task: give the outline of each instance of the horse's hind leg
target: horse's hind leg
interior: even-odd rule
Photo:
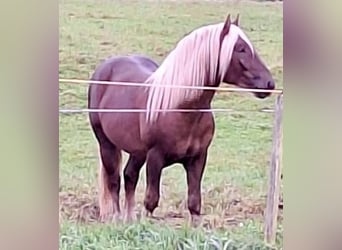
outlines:
[[[135,216],[134,217],[135,196],[135,191],[137,184],[139,176],[140,171],[146,159],[146,155],[142,154],[141,155],[135,154],[131,154],[124,170],[125,193],[126,198],[125,205],[126,212],[125,217],[125,221],[128,222],[133,221]]]
[[[120,206],[119,202],[120,182],[121,151],[116,148],[107,138],[99,136],[99,145],[100,163],[99,180],[99,195],[100,217],[101,221],[107,221],[114,213],[114,219],[117,220],[120,218]]]

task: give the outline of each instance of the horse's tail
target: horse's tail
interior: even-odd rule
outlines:
[[[87,105],[88,109],[98,109],[99,107],[100,102],[99,89],[97,85],[95,84],[90,83],[88,87],[88,101]],[[88,115],[90,123],[94,130],[95,123],[96,124],[100,124],[99,114],[96,112],[89,112]],[[96,71],[90,79],[91,80],[98,80],[95,76]]]
[[[99,158],[98,181],[98,189],[99,195],[98,199],[100,211],[100,218],[112,214],[113,212],[117,212],[115,208],[112,206],[114,206],[113,193],[109,190],[109,186],[111,185],[108,174],[103,164],[101,157],[101,153],[99,151]],[[120,150],[115,150],[115,152],[113,152],[113,171],[115,171],[119,176],[121,172],[122,159],[122,155]]]
[[[94,108],[98,108],[100,102],[105,91],[107,86],[106,85],[90,83],[88,89],[88,107],[89,109]],[[110,62],[106,61],[104,61],[99,64],[90,78],[91,81],[109,81],[111,80],[111,76],[112,68]]]
[[[121,183],[116,183],[119,178],[120,180],[121,166],[121,158],[122,160],[121,150],[116,147],[109,139],[106,135],[103,129],[99,113],[97,112],[89,112],[89,118],[91,127],[98,142],[99,149],[98,154],[99,158],[98,179],[98,187],[100,214],[100,218],[104,219],[118,209],[114,207],[117,199],[116,194],[116,190],[110,190],[114,183],[119,186]],[[106,89],[106,85],[96,84],[90,84],[88,88],[88,109],[97,109],[101,108],[100,104]],[[102,63],[97,68],[90,79],[90,80],[101,81],[106,81],[110,80],[110,68],[108,64]]]

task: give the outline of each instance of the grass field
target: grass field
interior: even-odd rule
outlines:
[[[177,165],[163,170],[160,206],[156,210],[157,219],[132,225],[105,225],[97,222],[98,217],[96,178],[98,164],[97,145],[88,123],[87,114],[60,114],[60,249],[224,249],[240,249],[243,245],[247,249],[263,249],[263,214],[267,182],[267,170],[269,166],[273,117],[271,113],[251,112],[245,111],[273,107],[274,96],[262,101],[249,94],[226,93],[215,95],[213,108],[233,108],[236,112],[215,114],[216,124],[216,133],[210,149],[208,161],[203,180],[203,203],[202,208],[204,224],[202,229],[190,229],[183,223],[187,220],[185,174],[181,166]],[[150,1],[60,0],[60,63],[59,74],[60,78],[88,79],[99,62],[110,55],[139,53],[147,55],[160,62],[180,39],[191,30],[206,24],[223,21],[229,11],[234,16],[239,12],[242,26],[273,73],[278,88],[282,88],[283,62],[282,3],[261,3],[242,1],[235,4],[215,1]],[[60,83],[60,108],[86,108],[87,85],[64,84]],[[143,167],[137,191],[137,211],[141,211],[144,192],[144,169]],[[282,248],[282,218],[280,217],[276,249]]]

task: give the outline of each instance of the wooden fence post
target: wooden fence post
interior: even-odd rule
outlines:
[[[275,112],[273,132],[273,137],[271,161],[268,178],[269,178],[268,185],[267,202],[266,206],[265,217],[264,234],[266,243],[271,245],[275,245],[277,226],[277,220],[279,208],[279,203],[281,180],[282,151],[282,144],[283,134],[282,130],[283,102],[283,94],[279,94],[276,99],[275,106]]]

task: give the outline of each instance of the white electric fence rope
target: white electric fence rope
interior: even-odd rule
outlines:
[[[158,85],[158,87],[180,88],[185,89],[208,90],[212,90],[226,92],[264,92],[278,94],[282,94],[284,90],[280,89],[269,90],[265,89],[255,89],[239,88],[217,87],[210,87],[190,86]],[[92,84],[115,85],[127,86],[140,87],[149,87],[152,85],[144,83],[124,82],[102,81],[89,80],[69,79],[59,79],[59,82],[64,83],[71,83]],[[58,111],[61,113],[84,113],[88,112],[115,113],[143,113],[148,111],[145,109],[71,109],[65,108]],[[272,113],[275,111],[272,109],[246,110],[220,109],[168,109],[166,110],[156,110],[156,112],[261,112]]]
[[[145,109],[60,109],[59,112],[62,113],[93,113],[95,112],[102,113],[144,113],[148,111]],[[273,109],[269,109],[249,110],[244,110],[224,109],[169,109],[167,110],[156,110],[156,112],[260,112],[273,113],[274,111]]]
[[[254,93],[261,92],[279,94],[283,93],[283,90],[281,89],[267,90],[269,89],[256,89],[240,88],[218,87],[211,87],[203,86],[205,87],[196,86],[168,85],[164,84],[166,85],[157,85],[154,87],[158,87],[179,88],[184,89],[205,90],[225,91],[230,92],[256,92]],[[152,85],[145,83],[124,82],[102,81],[89,80],[67,79],[59,79],[59,82],[64,83],[71,83],[92,84],[114,85],[141,87],[149,87]]]

